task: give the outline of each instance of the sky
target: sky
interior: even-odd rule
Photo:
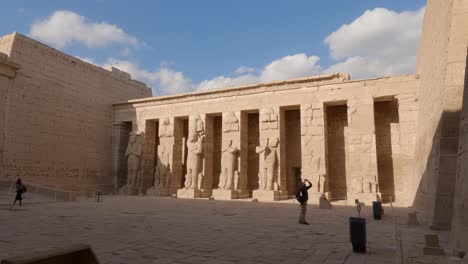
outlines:
[[[2,2],[2,14],[0,18],[0,36],[17,31],[73,56],[102,67],[113,66],[130,73],[133,78],[144,82],[153,88],[153,95],[165,95],[199,90],[214,89],[338,72],[350,73],[352,79],[357,79],[413,73],[424,14],[425,0],[329,0],[325,1],[311,0],[239,0],[235,1],[205,0],[155,0],[151,1],[97,0],[72,1],[68,0],[18,0]]]

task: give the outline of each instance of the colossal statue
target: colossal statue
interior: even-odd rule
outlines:
[[[185,189],[197,189],[201,187],[203,175],[203,158],[204,137],[205,139],[203,122],[199,116],[195,116],[189,123],[189,131],[187,143],[186,143],[188,151],[187,156],[187,171],[185,183]]]
[[[235,180],[235,175],[238,171],[237,166],[237,154],[239,150],[237,147],[232,146],[233,142],[231,139],[228,146],[222,150],[222,159],[220,179],[219,186],[218,184],[219,189],[227,190],[231,190],[237,186],[233,184]]]
[[[259,190],[273,190],[274,179],[277,162],[277,155],[276,150],[278,146],[279,142],[279,138],[267,138],[265,144],[256,148],[256,152],[260,155],[259,160],[260,165],[259,180]]]
[[[143,145],[144,139],[143,132],[137,131],[133,131],[128,135],[130,135],[128,144],[125,155],[125,158],[127,162],[127,184],[125,189],[127,194],[132,194],[136,192],[141,193],[142,191],[141,166],[141,158],[143,149]]]

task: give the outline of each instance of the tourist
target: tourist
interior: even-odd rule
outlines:
[[[12,207],[15,206],[16,202],[19,201],[19,205],[22,206],[22,202],[23,196],[22,198],[23,193],[27,190],[25,185],[23,185],[21,179],[17,179],[16,186],[16,194],[15,199],[13,203]]]
[[[300,214],[299,223],[302,224],[309,225],[309,224],[305,219],[308,197],[308,189],[312,188],[312,183],[308,180],[304,178],[297,193],[296,194],[296,198],[300,204],[301,209]],[[308,185],[305,184],[308,183]]]

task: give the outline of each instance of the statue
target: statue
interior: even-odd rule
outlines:
[[[202,160],[204,140],[205,137],[204,134],[203,122],[198,115],[189,123],[189,133],[187,143],[186,143],[188,151],[187,156],[187,171],[185,183],[185,189],[196,189],[201,187],[201,180],[203,176],[203,160]]]
[[[326,182],[326,178],[325,174],[320,174],[318,178],[319,178],[319,185],[318,183],[319,188],[319,190],[318,188],[319,193],[325,193]]]
[[[159,159],[157,165],[156,164],[154,175],[155,175],[154,180],[154,186],[159,186],[165,188],[169,187],[170,186],[171,178],[171,165],[170,152],[166,150],[166,146],[162,145],[159,150],[159,154],[158,155]]]
[[[222,150],[222,167],[220,177],[220,182],[218,186],[219,189],[228,190],[232,190],[234,186],[232,185],[235,180],[235,174],[238,170],[237,169],[237,158],[238,148],[232,146],[233,141],[231,139],[228,146]]]
[[[223,124],[224,122],[223,132],[230,132],[239,131],[239,120],[236,116],[234,112],[227,112],[223,113]]]
[[[144,137],[143,136],[143,132],[138,132],[140,131],[134,132],[130,132],[130,136],[128,144],[125,155],[125,158],[127,162],[127,184],[126,186],[127,194],[133,193],[135,189],[141,194],[142,188],[141,169],[141,165],[143,146]]]
[[[273,139],[267,138],[265,146],[257,146],[256,151],[260,156],[260,161],[259,186],[259,190],[273,190],[274,182],[275,171],[277,162],[277,157],[276,150],[278,146],[279,142],[279,138],[271,138]]]
[[[261,111],[261,115],[260,120],[262,124],[261,129],[262,130],[273,130],[278,129],[278,117],[273,108],[268,108]]]
[[[159,135],[161,137],[172,137],[173,135],[173,124],[170,123],[170,119],[168,118],[163,118],[161,121],[161,123]]]

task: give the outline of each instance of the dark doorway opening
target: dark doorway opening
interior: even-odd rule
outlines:
[[[329,105],[325,107],[326,121],[326,129],[327,173],[329,180],[329,185],[328,183],[330,194],[332,199],[342,200],[347,199],[347,188],[345,142],[345,129],[348,125],[347,116],[347,105]]]

